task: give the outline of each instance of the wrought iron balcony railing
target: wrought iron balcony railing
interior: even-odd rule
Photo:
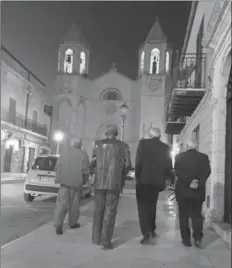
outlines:
[[[8,111],[2,108],[1,109],[1,120],[12,124],[18,127],[23,128],[38,134],[42,135],[47,136],[48,133],[46,125],[42,125],[37,122],[30,119],[25,120],[25,117],[19,114],[12,114]]]
[[[186,54],[181,67],[176,70],[174,81],[175,82],[174,87],[177,88],[205,88],[206,64],[206,55],[205,53],[202,53],[198,54]]]
[[[182,123],[186,124],[188,121],[190,117],[186,116],[182,116],[178,117],[174,116],[176,117],[169,115],[167,112],[166,121],[167,122],[171,122]]]

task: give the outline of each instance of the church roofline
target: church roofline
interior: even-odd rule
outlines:
[[[146,39],[145,43],[153,43],[155,41],[166,41],[166,36],[163,31],[160,25],[159,18],[158,20],[158,16],[156,16],[156,18],[155,22],[152,27]]]
[[[61,43],[75,43],[80,44],[86,47],[87,48],[89,47],[86,42],[82,33],[79,25],[78,27],[76,23],[73,23],[71,27],[68,31],[66,35],[61,41]]]
[[[95,82],[98,80],[99,80],[103,77],[113,73],[117,73],[118,75],[131,82],[135,82],[137,79],[135,80],[131,78],[128,77],[117,70],[110,68],[112,69],[110,69],[106,72],[101,74],[94,78],[93,79],[92,81]]]

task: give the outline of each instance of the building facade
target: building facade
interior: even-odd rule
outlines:
[[[73,25],[63,42],[60,44],[58,52],[58,70],[55,85],[56,96],[54,102],[53,130],[64,129],[82,139],[87,152],[91,157],[92,145],[95,140],[103,138],[106,126],[113,124],[118,127],[120,137],[123,130],[124,141],[128,143],[130,147],[132,159],[134,159],[139,139],[144,136],[149,127],[154,126],[161,128],[163,140],[167,140],[164,132],[166,113],[165,107],[166,103],[165,92],[166,84],[170,76],[170,65],[172,54],[157,18],[145,42],[141,45],[139,50],[138,79],[133,80],[119,73],[115,65],[106,73],[101,76],[94,79],[88,78],[89,61],[91,54],[89,48],[76,25]],[[120,106],[125,102],[129,109],[125,121],[125,127],[122,127],[122,117]]]
[[[210,177],[207,182],[207,188],[206,201],[204,204],[204,215],[209,225],[215,226],[215,222],[227,223],[228,227],[227,232],[223,232],[223,237],[231,246],[231,238],[230,234],[231,230],[231,2],[193,2],[182,53],[181,52],[179,66],[176,66],[173,79],[173,89],[169,97],[170,101],[166,126],[166,132],[170,135],[174,135],[174,141],[178,142],[180,147],[184,148],[186,142],[189,137],[193,136],[198,143],[198,149],[209,156],[211,163],[212,172]]]
[[[24,173],[30,168],[35,157],[39,155],[50,151],[49,142],[49,136],[51,124],[51,107],[45,91],[44,84],[20,62],[5,48],[1,46],[1,173]]]

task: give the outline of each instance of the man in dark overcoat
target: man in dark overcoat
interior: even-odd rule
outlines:
[[[95,142],[93,150],[93,158],[90,165],[90,169],[95,171],[95,187],[94,200],[95,204],[93,224],[92,237],[93,242],[98,245],[102,245],[104,249],[112,249],[113,247],[111,241],[114,229],[118,204],[120,193],[124,179],[124,175],[128,173],[131,168],[130,154],[129,147],[126,143],[116,139],[118,134],[117,127],[111,126],[106,129],[106,139],[100,140]]]
[[[142,244],[146,244],[150,242],[150,240],[156,236],[155,229],[156,231],[156,209],[159,193],[165,189],[165,181],[170,175],[172,171],[172,162],[170,153],[169,146],[160,140],[161,136],[161,131],[157,128],[150,128],[150,138],[140,140],[138,146],[136,156],[135,166],[136,188],[136,197],[137,201],[138,211],[140,226],[143,237],[140,243]]]
[[[202,209],[202,205],[205,199],[206,181],[210,174],[211,170],[208,156],[204,154],[197,151],[197,143],[190,139],[187,143],[187,150],[177,155],[175,159],[174,169],[177,177],[176,188],[176,199],[178,203],[179,211],[179,217],[180,231],[183,244],[187,247],[191,247],[191,232],[189,226],[189,216],[191,217],[192,221],[193,237],[195,241],[195,246],[200,247],[203,236],[203,224]]]

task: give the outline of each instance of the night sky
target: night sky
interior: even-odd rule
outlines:
[[[74,20],[81,27],[85,40],[89,45],[91,50],[90,61],[90,76],[95,77],[107,72],[115,60],[118,71],[131,78],[136,79],[137,75],[138,55],[138,50],[139,46],[146,38],[158,14],[160,23],[169,41],[175,49],[181,48],[182,46],[191,6],[191,2],[147,2],[143,1],[139,2],[89,2],[85,1],[81,2],[42,2],[17,2],[1,2],[2,44],[51,88],[54,80],[57,67],[57,53],[60,40],[65,37]]]

